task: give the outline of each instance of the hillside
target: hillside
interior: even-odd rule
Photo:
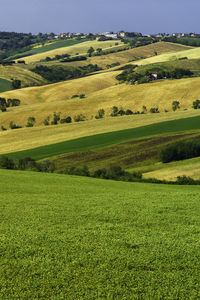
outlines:
[[[142,65],[151,64],[159,62],[170,61],[168,60],[174,61],[178,59],[183,57],[187,57],[189,59],[199,59],[200,57],[200,48],[198,47],[196,48],[195,48],[183,51],[179,51],[172,53],[167,53],[163,54],[153,57],[141,60],[137,62],[138,65]]]
[[[26,299],[55,298],[82,299],[108,298],[115,299],[131,299],[133,294],[136,298],[149,299],[156,299],[161,297],[165,299],[175,299],[178,293],[180,299],[187,299],[189,295],[193,295],[194,299],[198,299],[199,283],[199,245],[197,235],[199,231],[199,187],[191,186],[169,186],[118,182],[63,175],[1,170],[1,197],[0,224],[2,245],[1,250],[2,255],[0,273],[0,298],[22,298]]]
[[[23,104],[29,104],[28,106],[22,105],[16,108],[10,108],[7,113],[1,115],[1,125],[8,126],[9,120],[25,125],[26,120],[30,115],[36,117],[37,125],[41,125],[46,117],[54,112],[61,112],[62,116],[67,115],[73,117],[78,114],[84,114],[88,120],[94,117],[99,109],[104,108],[106,117],[110,115],[113,106],[123,107],[123,109],[130,109],[133,111],[141,111],[143,106],[146,106],[148,113],[151,107],[158,107],[160,112],[168,111],[172,111],[172,102],[175,100],[180,102],[180,110],[191,109],[194,100],[199,99],[200,95],[199,86],[200,82],[200,78],[188,78],[176,80],[171,80],[159,81],[152,83],[137,85],[133,85],[121,84],[115,85],[115,76],[118,72],[108,72],[82,78],[46,86],[22,89],[8,92],[0,94],[1,97],[12,98],[19,98]],[[87,98],[81,99],[77,98],[71,99],[71,95],[85,93]]]
[[[146,46],[143,46],[124,51],[106,55],[88,58],[87,62],[89,63],[96,64],[104,69],[107,65],[111,65],[113,63],[119,62],[120,64],[124,64],[132,61],[136,61],[135,64],[137,64],[137,60],[141,58],[146,58],[151,57],[156,55],[154,54],[160,55],[164,53],[169,53],[179,51],[177,52],[184,51],[190,49],[192,49],[192,47],[181,45],[165,42],[159,42],[151,44],[150,44]]]
[[[127,116],[112,118],[112,117],[99,120],[92,120],[85,122],[73,123],[64,125],[48,126],[40,126],[29,128],[25,128],[14,130],[0,131],[0,141],[1,145],[0,152],[1,154],[29,149],[75,139],[88,136],[92,136],[96,134],[100,134],[108,132],[134,128],[166,121],[179,119],[183,119],[191,117],[195,117],[200,115],[200,111],[196,110],[187,111],[171,112],[167,113],[138,115],[131,116]],[[28,115],[31,116],[31,110]],[[20,118],[18,121],[20,122]]]
[[[22,84],[22,86],[31,85],[36,85],[45,84],[46,82],[46,80],[39,75],[26,69],[19,66],[11,65],[13,66],[4,66],[0,65],[0,78],[2,78],[10,81],[12,78],[15,79],[21,80]],[[18,91],[13,91],[16,92]]]
[[[56,55],[68,54],[73,56],[77,55],[77,53],[80,55],[86,54],[88,49],[92,47],[96,50],[97,48],[108,49],[115,48],[124,45],[121,41],[117,40],[105,41],[98,41],[94,40],[96,41],[88,41],[77,44],[70,46],[58,48],[44,52],[21,58],[19,58],[25,60],[25,62],[30,64],[31,63],[37,62],[41,60],[46,58],[47,56],[52,58]],[[120,45],[115,45],[117,43]]]

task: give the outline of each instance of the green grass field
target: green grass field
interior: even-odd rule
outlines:
[[[128,129],[119,131],[115,131],[102,134],[94,135],[58,143],[44,146],[28,150],[11,153],[7,154],[10,158],[16,159],[26,157],[31,157],[37,160],[66,153],[82,151],[101,148],[122,142],[136,139],[160,134],[164,134],[174,132],[182,132],[186,130],[195,130],[200,129],[200,116],[194,117],[181,119],[152,124],[151,125]]]
[[[10,59],[14,59],[18,57],[20,54],[21,58],[24,54],[24,56],[37,54],[42,53],[53,50],[58,49],[63,47],[67,47],[71,46],[87,41],[87,39],[75,40],[77,39],[71,39],[67,40],[61,40],[53,42],[47,45],[45,45],[41,47],[35,47],[28,51],[18,54],[17,54],[14,56],[10,57]]]
[[[0,78],[0,92],[4,92],[7,91],[12,90],[12,86],[11,82],[2,78]]]
[[[0,299],[7,299],[118,299],[198,299],[200,295],[199,272],[200,266],[199,257],[200,253],[199,240],[200,224],[199,220],[200,208],[199,204],[200,192],[199,187],[191,186],[170,186],[117,182],[81,177],[72,177],[64,175],[1,170],[0,213]]]

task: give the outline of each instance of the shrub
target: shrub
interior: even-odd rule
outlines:
[[[192,103],[194,104],[192,105],[194,109],[199,109],[200,107],[200,100],[196,100]]]
[[[150,113],[159,113],[159,111],[158,107],[154,107],[156,108],[150,108]]]
[[[12,87],[15,89],[20,89],[21,87],[21,80],[14,79],[13,81],[12,79]]]
[[[1,129],[2,131],[6,131],[7,130],[2,124]]]
[[[75,98],[79,98],[79,95],[76,94],[71,97],[72,99]]]
[[[178,101],[173,101],[172,104],[172,110],[175,111],[180,108],[180,102]]]
[[[99,111],[98,109],[98,113],[95,117],[96,119],[100,119],[104,117],[105,112],[104,109],[100,109]]]
[[[114,117],[118,115],[118,107],[114,106],[113,105],[112,110],[111,116]]]
[[[17,166],[18,169],[21,170],[28,170],[26,169],[30,170],[32,169],[34,170],[38,170],[38,168],[37,164],[35,160],[29,157],[24,157],[26,158],[19,159]]]
[[[52,162],[49,160],[43,160],[39,165],[39,170],[42,172],[48,172],[53,173],[55,170],[55,166],[54,162]]]
[[[70,116],[67,117],[60,120],[60,122],[61,124],[66,123],[71,123],[72,121],[72,120]]]
[[[36,121],[35,117],[29,117],[27,120],[26,128],[27,127],[33,127]]]
[[[125,112],[126,115],[133,115],[133,111],[129,109],[128,108]]]
[[[2,156],[0,158],[0,168],[3,169],[14,169],[15,165],[13,161],[14,160],[9,159],[8,157]]]
[[[51,125],[57,125],[59,120],[60,120],[60,112],[58,113],[54,112],[53,116],[53,120],[51,121]]]
[[[86,119],[86,118],[83,114],[79,114],[79,115],[74,116],[74,121],[76,122],[85,121]]]
[[[85,94],[82,94],[79,96],[80,98],[81,99],[85,98]]]
[[[196,181],[190,177],[184,175],[182,176],[178,176],[177,179],[176,183],[180,185],[196,185]]]
[[[90,173],[87,166],[79,167],[80,168],[73,166],[71,167],[70,167],[64,170],[64,173],[67,174],[71,175],[84,176],[88,176],[89,178],[90,174]]]
[[[14,121],[10,121],[9,126],[10,129],[18,129],[23,127],[21,126],[19,126],[14,123],[12,122]]]
[[[2,112],[6,112],[7,111],[6,107],[2,107],[0,108]]]
[[[50,119],[50,116],[47,116],[47,117],[43,122],[44,125],[47,126],[51,123],[49,123]]]

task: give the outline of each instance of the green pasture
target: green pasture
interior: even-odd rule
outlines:
[[[13,89],[12,86],[11,82],[5,79],[1,78],[0,79],[0,92],[3,92],[8,91]]]
[[[53,50],[58,49],[63,47],[67,47],[71,46],[84,42],[85,42],[88,40],[83,38],[84,39],[76,40],[77,39],[62,40],[56,41],[51,44],[37,48],[32,48],[31,50],[21,53],[15,55],[9,58],[10,59],[16,59],[20,54],[20,57],[25,56],[37,54],[42,53]]]
[[[64,175],[29,172],[0,170],[1,181],[0,200],[0,299],[112,299],[199,299],[200,293],[199,271],[200,267],[200,245],[199,241],[200,223],[199,215],[200,211],[200,188],[195,186],[174,186],[118,182],[82,177],[75,177]]]
[[[74,152],[78,152],[88,150],[100,148],[123,142],[130,140],[162,134],[170,133],[175,132],[181,132],[187,130],[195,130],[200,129],[200,116],[196,116],[198,117],[193,117],[175,120],[152,124],[147,126],[117,131],[80,138],[73,140],[58,143],[44,146],[28,150],[21,151],[7,154],[8,157],[15,159],[26,157],[31,157],[37,160],[58,155],[66,153]]]

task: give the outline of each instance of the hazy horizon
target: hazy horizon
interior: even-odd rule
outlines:
[[[65,32],[81,32],[86,33],[91,32],[118,31],[120,30],[140,32],[144,34],[180,32],[200,32],[198,21],[198,15],[200,8],[200,2],[197,0],[190,0],[190,2],[185,0],[169,0],[165,2],[162,0],[126,0],[122,1],[118,0],[112,0],[108,1],[104,0],[87,0],[83,1],[79,0],[56,0],[45,0],[41,1],[37,0],[18,0],[17,2],[13,0],[1,0],[1,6],[2,12],[0,23],[0,31],[30,32],[34,34],[39,32],[48,33],[52,32],[56,33]]]

